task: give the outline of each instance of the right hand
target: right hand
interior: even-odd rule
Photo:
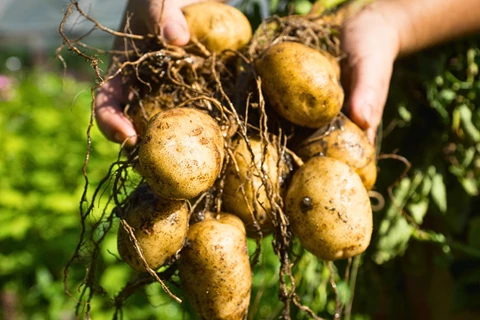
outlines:
[[[169,44],[181,46],[187,44],[190,38],[190,35],[186,21],[181,10],[182,7],[196,2],[200,2],[200,0],[129,0],[126,11],[133,14],[130,24],[132,33],[141,35],[149,33],[161,35]],[[121,77],[117,76],[101,86],[98,90],[95,101],[95,106],[96,120],[100,129],[107,139],[119,143],[125,143],[126,146],[134,146],[138,141],[133,124],[125,116],[123,112],[123,107],[127,102],[131,93],[129,92],[127,87],[122,83]],[[114,44],[113,48],[117,50],[125,50],[123,38],[116,38]],[[125,24],[125,19],[120,30],[122,31]],[[164,8],[161,7],[164,2]]]

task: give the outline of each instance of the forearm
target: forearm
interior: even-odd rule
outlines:
[[[468,35],[480,31],[480,0],[380,0],[372,4],[377,10],[381,11],[398,32],[399,46],[399,55],[407,54],[443,42],[459,37]]]

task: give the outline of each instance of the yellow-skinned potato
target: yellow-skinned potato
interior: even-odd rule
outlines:
[[[222,213],[218,219],[207,215],[203,221],[194,224],[189,228],[187,244],[181,252],[181,256],[178,261],[179,275],[184,289],[194,309],[203,319],[216,320],[239,320],[244,319],[247,313],[250,300],[250,295],[252,283],[252,275],[247,248],[245,228],[241,220],[236,216]]]
[[[314,156],[321,155],[337,159],[344,162],[352,167],[361,178],[366,189],[369,190],[374,186],[377,175],[375,147],[369,141],[364,131],[363,131],[343,114],[339,114],[335,121],[326,129],[319,130],[303,142],[298,149],[296,153],[305,161]]]
[[[221,130],[215,120],[206,113],[192,108],[176,108],[158,113],[150,120],[144,137],[141,142],[139,153],[139,160],[141,171],[147,182],[158,195],[169,199],[192,199],[211,187],[217,178],[222,168],[224,156],[224,142]]]
[[[335,75],[338,81],[341,77],[341,69],[339,59],[338,59],[328,52],[324,50],[319,51],[327,58],[332,66]]]
[[[163,199],[154,194],[148,185],[144,184],[137,189],[131,196],[126,208],[125,215],[125,219],[128,224],[134,231],[135,238],[137,239],[143,255],[150,268],[156,269],[163,265],[167,259],[173,256],[182,248],[187,235],[188,221],[188,207],[186,201],[170,200]],[[121,224],[118,231],[117,245],[119,253],[123,260],[132,267],[135,271],[142,272],[146,270],[133,244],[129,234]]]
[[[250,23],[244,14],[234,7],[218,2],[199,2],[187,6],[182,9],[188,24],[192,40],[196,40],[203,44],[210,52],[220,53],[225,50],[238,50],[248,43],[252,35],[252,31]]]
[[[154,115],[166,108],[161,104],[160,100],[153,96],[149,96],[141,100],[135,101],[130,107],[128,111],[129,116],[131,119],[137,134],[142,137],[145,133],[148,122]]]
[[[297,42],[284,42],[271,46],[255,63],[255,68],[262,81],[262,89],[267,100],[277,113],[292,123],[300,126],[312,128],[319,128],[327,124],[337,116],[343,103],[344,94],[337,77],[338,72],[326,56],[319,51]]]
[[[269,199],[266,189],[261,178],[262,172],[262,158],[263,160],[263,169],[273,188],[277,189],[277,183],[279,178],[282,173],[278,171],[278,154],[276,148],[270,144],[266,148],[267,152],[263,159],[262,155],[265,151],[265,143],[256,137],[248,137],[253,154],[254,160],[252,160],[252,155],[247,146],[247,144],[243,138],[236,139],[232,144],[234,159],[230,161],[227,167],[224,184],[223,199],[224,210],[240,217],[245,224],[250,234],[254,234],[257,230],[254,225],[254,216],[262,232],[266,232],[270,231],[272,227],[271,216],[271,203],[272,199]]]
[[[285,212],[288,217],[291,229],[299,239],[303,247],[321,259],[330,261],[352,257],[365,251],[370,242],[372,231],[372,211],[369,196],[359,176],[346,164],[338,160],[327,157],[313,157],[295,172],[288,188],[285,200]]]

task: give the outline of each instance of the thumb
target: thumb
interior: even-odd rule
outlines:
[[[346,58],[343,62],[342,69],[342,83],[346,91],[346,98],[345,108],[351,119],[364,130],[366,130],[370,141],[374,142],[377,128],[381,121],[386,100],[393,68],[393,64],[398,52],[398,40],[396,29],[374,8],[369,8],[346,20],[342,34],[342,49],[346,54]]]
[[[382,119],[384,106],[387,98],[390,80],[392,75],[393,61],[381,55],[370,55],[366,57],[356,59],[352,58],[346,68],[349,87],[347,88],[348,96],[346,103],[346,108],[352,120],[363,129],[367,130],[370,140],[374,140],[375,132]]]
[[[185,1],[154,0],[150,2],[149,15],[149,25],[150,31],[161,35],[168,43],[181,46],[187,44],[190,38],[190,34],[186,20],[181,10],[181,6],[185,5]]]
[[[382,48],[366,41],[354,45],[346,48],[347,57],[343,65],[344,74],[342,80],[345,86],[347,99],[346,98],[345,108],[351,119],[364,130],[366,130],[370,141],[374,143],[377,128],[381,121],[385,104],[387,97],[393,68],[393,64],[396,57],[395,51],[388,45]]]

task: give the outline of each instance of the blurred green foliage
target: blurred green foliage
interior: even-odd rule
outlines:
[[[0,196],[0,291],[4,294],[14,294],[18,299],[18,319],[59,319],[71,313],[75,302],[63,294],[62,271],[78,240],[79,217],[77,213],[79,198],[83,190],[82,166],[85,158],[86,142],[85,133],[89,120],[90,90],[88,85],[48,72],[26,72],[12,76],[14,82],[11,92],[11,99],[1,103],[0,120],[1,141],[0,146]],[[116,153],[115,148],[95,132],[95,141],[92,152],[92,162],[88,170],[93,181],[99,179],[108,163]]]

